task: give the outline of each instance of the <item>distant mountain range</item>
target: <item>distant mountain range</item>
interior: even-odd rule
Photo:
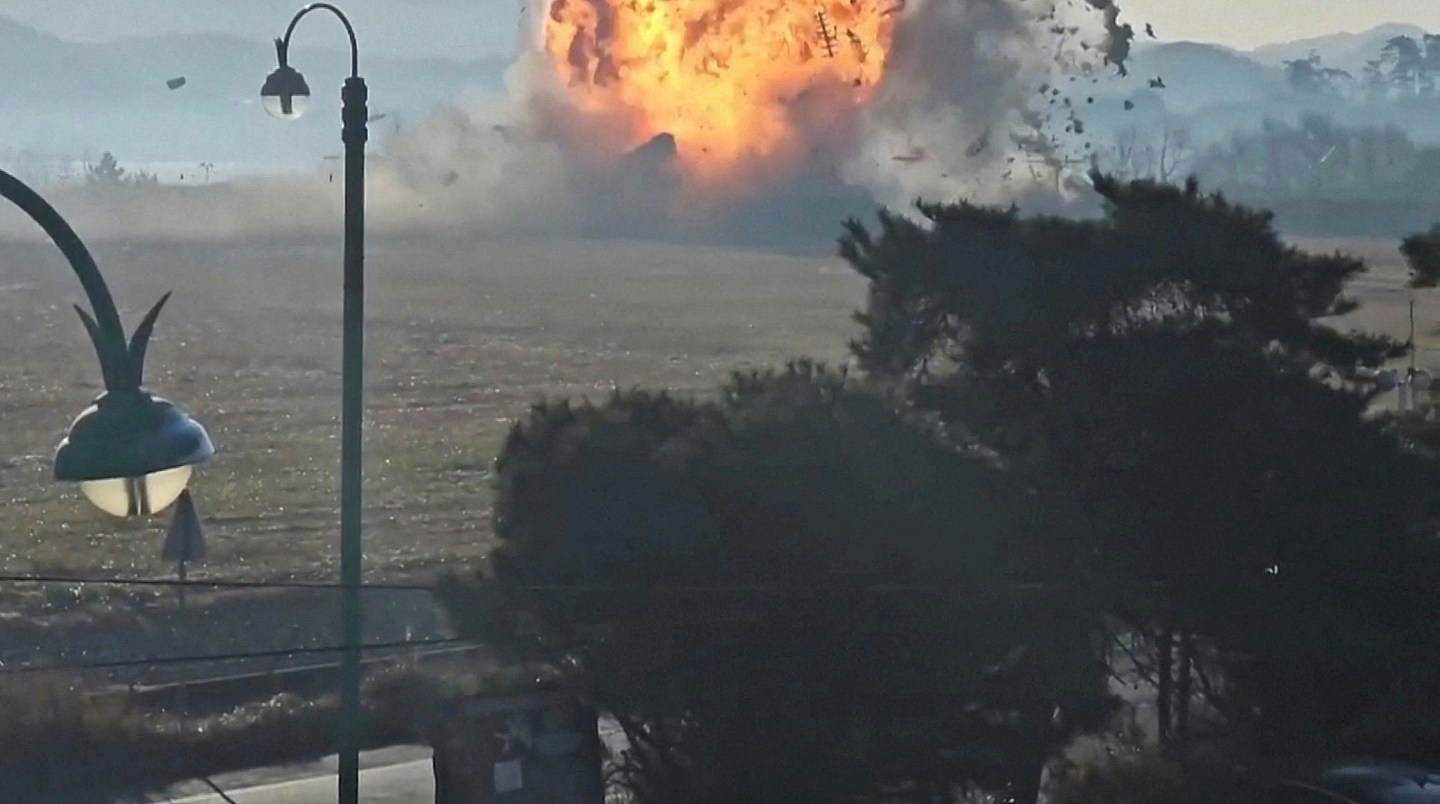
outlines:
[[[1129,63],[1131,77],[1126,83],[1140,89],[1148,89],[1150,80],[1159,78],[1165,82],[1163,94],[1167,107],[1174,111],[1187,111],[1218,104],[1262,101],[1283,77],[1279,70],[1249,55],[1220,45],[1182,41],[1154,44],[1137,48]]]
[[[0,75],[9,76],[0,95],[0,112],[7,124],[0,128],[0,149],[26,148],[53,154],[113,151],[123,162],[182,158],[253,161],[272,159],[291,161],[338,151],[339,87],[348,73],[348,52],[297,47],[289,62],[304,73],[317,100],[305,119],[286,125],[268,119],[257,104],[259,88],[276,63],[272,45],[221,34],[168,34],[102,43],[71,43],[0,16]],[[509,60],[495,57],[471,60],[366,58],[362,52],[361,71],[369,83],[371,113],[388,115],[374,127],[376,137],[457,98],[466,88],[498,88]],[[165,82],[183,75],[186,85],[171,91]]]
[[[1295,98],[1285,87],[1284,62],[1317,54],[1325,66],[1342,68],[1358,78],[1367,60],[1377,58],[1388,41],[1398,35],[1421,37],[1426,31],[1414,25],[1386,24],[1358,33],[1344,33],[1262,46],[1246,52],[1215,43],[1138,41],[1129,63],[1129,78],[1109,79],[1096,89],[1098,95],[1127,97],[1135,105],[1133,114],[1115,115],[1113,102],[1103,107],[1100,124],[1122,126],[1141,122],[1148,116],[1172,114],[1194,115],[1193,132],[1214,136],[1238,125],[1247,125],[1268,114],[1283,115],[1285,109],[1295,109]],[[1158,77],[1165,83],[1163,88],[1152,88],[1150,82]]]
[[[1426,32],[1422,27],[1408,24],[1391,23],[1381,25],[1359,33],[1341,33],[1262,46],[1251,51],[1251,55],[1260,63],[1277,66],[1286,61],[1305,58],[1312,52],[1319,54],[1326,65],[1347,70],[1357,74],[1367,60],[1377,58],[1387,41],[1396,36],[1409,36],[1418,38]]]

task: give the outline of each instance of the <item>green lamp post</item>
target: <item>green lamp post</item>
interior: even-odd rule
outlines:
[[[309,104],[309,88],[301,74],[289,65],[290,40],[298,21],[314,10],[326,10],[338,18],[345,28],[350,43],[351,73],[342,87],[341,132],[345,155],[344,172],[343,316],[342,362],[340,580],[342,591],[342,660],[341,664],[338,789],[340,804],[358,803],[362,610],[360,597],[362,550],[362,427],[364,408],[364,226],[365,146],[368,136],[367,87],[358,70],[358,46],[352,24],[336,6],[323,2],[306,5],[295,14],[281,38],[275,40],[278,66],[266,79],[261,90],[262,104],[269,114],[285,121],[301,116]]]

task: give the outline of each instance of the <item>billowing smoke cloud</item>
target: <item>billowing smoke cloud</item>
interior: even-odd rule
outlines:
[[[1006,202],[1056,188],[1058,128],[1077,123],[1044,119],[1045,89],[1069,74],[1100,78],[1121,71],[1133,33],[1111,0],[1070,3],[1057,0],[894,0],[895,19],[883,73],[859,107],[842,101],[849,84],[822,80],[784,100],[789,127],[800,134],[781,165],[775,158],[737,165],[724,183],[698,182],[685,170],[686,140],[663,129],[635,142],[638,127],[628,110],[585,107],[537,38],[510,69],[504,91],[469,95],[388,143],[383,157],[371,161],[367,199],[368,226],[377,233],[423,231],[482,234],[595,235],[770,242],[794,235],[828,242],[843,216],[867,213],[879,203],[903,208],[916,197]],[[125,188],[101,193],[79,190],[61,193],[60,205],[89,236],[225,237],[338,230],[342,200],[340,178],[321,176],[193,188]],[[714,17],[688,27],[686,35],[723,30]],[[602,8],[634,0],[562,0]],[[0,234],[12,232],[16,222],[0,218]],[[843,44],[838,24],[831,35]],[[784,0],[808,7],[811,0]]]
[[[1059,83],[1065,74],[1102,79],[1121,71],[1133,34],[1111,0],[1089,0],[1089,4],[1025,0],[913,0],[901,5],[883,77],[857,114],[826,96],[846,88],[821,81],[785,103],[791,122],[806,141],[791,164],[760,161],[737,169],[739,194],[685,181],[678,157],[685,144],[666,131],[638,144],[625,139],[639,126],[619,108],[599,117],[585,113],[543,50],[543,37],[537,29],[534,47],[511,69],[507,96],[486,108],[491,117],[449,115],[440,129],[422,129],[396,148],[394,164],[406,181],[447,211],[436,220],[592,234],[767,238],[783,227],[814,227],[818,237],[828,239],[841,216],[866,213],[878,203],[904,207],[916,197],[1009,201],[1054,191],[1056,166],[1033,163],[1056,160],[1066,128],[1084,130],[1073,118],[1046,120],[1041,113],[1049,96],[1040,90]],[[626,0],[565,0],[605,10]],[[436,175],[450,178],[443,188],[434,187]],[[615,13],[596,14],[614,25]]]

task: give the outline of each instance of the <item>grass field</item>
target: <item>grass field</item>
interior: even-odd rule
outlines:
[[[734,369],[777,364],[796,355],[843,361],[864,284],[838,261],[655,244],[600,242],[388,242],[372,243],[369,259],[366,571],[371,578],[404,576],[475,560],[490,544],[487,470],[508,424],[542,396],[604,397],[613,387],[642,385],[703,394]],[[220,453],[193,485],[211,544],[205,574],[232,579],[329,579],[336,573],[340,282],[338,245],[251,243],[106,243],[94,248],[129,325],[166,289],[177,293],[160,320],[150,360],[150,387],[186,406],[209,428]],[[83,502],[75,489],[50,482],[51,452],[70,420],[99,389],[96,363],[69,303],[81,300],[80,288],[56,252],[40,243],[0,243],[0,573],[84,573],[130,577],[163,576],[173,570],[158,559],[166,518],[126,523],[109,519]],[[1341,324],[1405,334],[1405,271],[1392,242],[1307,240],[1305,248],[1354,252],[1372,263],[1372,275],[1354,289],[1366,305]],[[102,596],[102,588],[60,590],[0,585],[0,603],[19,612],[75,605],[66,595]],[[1440,294],[1418,295],[1422,364],[1440,363],[1432,322],[1440,318]]]
[[[1296,238],[1296,244],[1310,251],[1324,253],[1339,251],[1364,259],[1370,269],[1366,277],[1351,289],[1351,294],[1363,303],[1361,308],[1340,320],[1340,325],[1388,333],[1403,339],[1408,331],[1408,301],[1413,297],[1416,302],[1416,340],[1418,345],[1417,364],[1433,371],[1440,366],[1440,290],[1413,291],[1405,287],[1408,277],[1408,270],[1398,250],[1399,241],[1366,239],[1322,238]]]
[[[614,242],[375,242],[369,252],[365,570],[370,577],[391,577],[462,564],[483,554],[490,540],[487,470],[508,424],[538,399],[554,395],[604,397],[613,388],[640,385],[703,393],[734,369],[779,363],[793,355],[843,361],[864,284],[836,260]],[[341,262],[335,245],[254,243],[92,244],[129,326],[166,289],[177,292],[158,323],[146,384],[185,406],[208,427],[220,453],[193,484],[211,547],[204,573],[233,579],[334,578],[336,557]],[[71,419],[99,390],[98,368],[70,302],[83,300],[79,285],[54,249],[41,243],[0,244],[0,573],[96,573],[108,576],[161,576],[173,571],[158,560],[167,518],[119,523],[90,508],[73,488],[51,482],[51,453]],[[56,591],[0,585],[0,602],[20,611],[55,602]]]

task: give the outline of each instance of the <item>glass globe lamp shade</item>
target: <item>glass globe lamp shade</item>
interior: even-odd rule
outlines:
[[[110,515],[121,518],[153,515],[169,507],[185,489],[193,473],[192,466],[186,465],[152,473],[138,478],[110,478],[80,482],[80,489],[87,499],[98,508]]]
[[[295,120],[302,116],[308,105],[310,98],[310,91],[303,77],[300,73],[287,65],[279,67],[268,76],[261,90],[262,106],[269,115],[279,120]]]
[[[211,458],[215,450],[204,428],[173,403],[140,390],[106,393],[76,418],[56,452],[54,475],[58,481],[79,483],[83,494],[100,509],[119,517],[143,516],[159,512],[173,503],[189,481],[193,466]]]

